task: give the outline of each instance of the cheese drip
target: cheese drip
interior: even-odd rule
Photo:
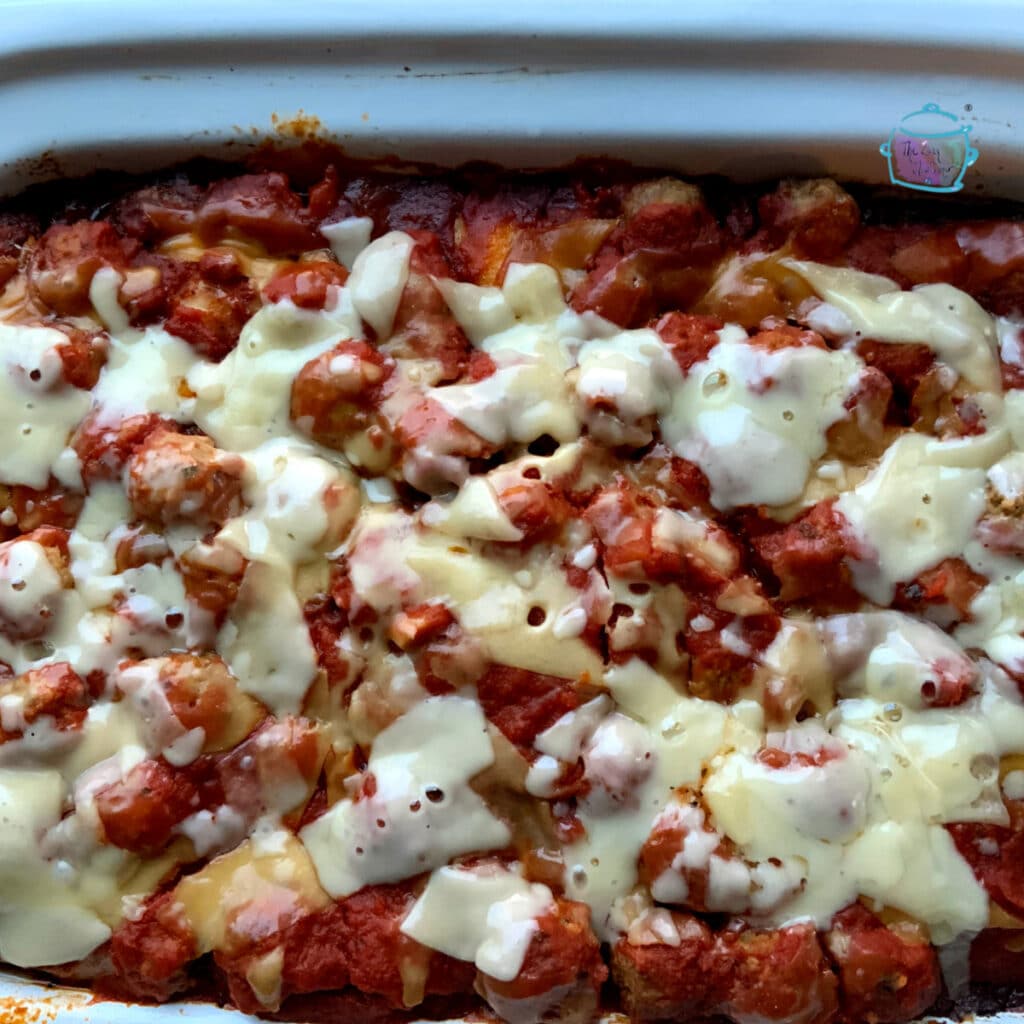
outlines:
[[[58,460],[65,449],[70,435],[90,407],[90,394],[64,382],[60,349],[69,341],[61,331],[49,327],[11,325],[0,322],[0,434],[4,439],[0,460],[0,483],[24,485],[44,489],[52,473],[59,470]]]
[[[929,346],[940,360],[952,367],[970,384],[984,391],[999,390],[999,369],[996,357],[997,337],[995,321],[977,302],[964,292],[947,284],[925,284],[904,292],[891,279],[843,267],[835,267],[785,258],[781,264],[801,275],[817,293],[840,314],[835,332],[851,340],[869,339],[894,344],[915,343]]]
[[[434,519],[427,505],[418,521],[404,512],[372,506],[364,509],[345,546],[350,581],[360,600],[378,612],[392,612],[405,605],[439,600],[455,612],[462,628],[477,639],[494,662],[571,679],[599,679],[603,668],[599,654],[565,623],[568,616],[587,622],[581,592],[570,585],[561,564],[562,553],[539,544],[524,555],[517,550],[504,554],[467,539],[458,544],[446,531],[448,524],[443,509],[434,514],[441,518],[436,531],[423,526]],[[494,532],[507,524],[507,519],[483,517],[472,528],[471,537]],[[545,611],[543,623],[530,625],[530,611],[536,607]],[[593,587],[601,589],[601,581],[594,573]],[[465,505],[455,511],[465,515]]]

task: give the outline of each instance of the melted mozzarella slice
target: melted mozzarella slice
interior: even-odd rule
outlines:
[[[698,464],[709,478],[712,503],[721,510],[746,505],[783,505],[802,497],[812,462],[826,453],[826,429],[846,414],[844,403],[856,385],[863,364],[855,354],[808,346],[768,351],[748,343],[745,330],[729,326],[719,333],[720,341],[704,361],[691,368],[681,387],[676,390],[671,410],[661,419],[663,440],[679,455]]]
[[[783,264],[803,277],[825,301],[838,310],[844,318],[842,334],[851,339],[871,339],[888,343],[918,343],[931,347],[938,358],[953,368],[971,385],[984,391],[999,391],[999,368],[996,356],[997,336],[995,321],[977,302],[964,292],[947,284],[922,284],[909,291],[903,291],[890,279],[842,267],[835,267],[784,258]]]
[[[905,433],[892,444],[877,467],[862,482],[839,498],[836,507],[850,524],[864,553],[850,563],[855,585],[865,596],[882,605],[890,603],[897,583],[913,580],[919,573],[945,559],[963,553],[985,504],[986,466],[1005,449],[1008,440],[1004,431],[963,441],[941,442],[916,433]]]
[[[400,931],[426,946],[458,959],[474,962],[482,972],[500,981],[511,981],[519,974],[530,942],[537,930],[536,917],[554,905],[551,892],[545,885],[527,883],[518,872],[495,865],[488,865],[475,869],[443,867],[433,872],[424,891],[402,923]]]
[[[359,316],[372,327],[379,340],[386,340],[390,335],[395,315],[409,275],[409,261],[415,244],[412,238],[403,232],[393,231],[373,241],[360,251],[353,261],[352,272],[347,284],[347,289],[354,307]]]
[[[595,728],[584,748],[584,763],[593,791],[579,802],[577,812],[586,829],[586,836],[564,848],[566,896],[589,904],[596,933],[608,942],[619,934],[615,906],[636,884],[638,855],[659,812],[670,799],[675,788],[696,783],[705,764],[728,742],[744,745],[757,744],[756,734],[741,719],[759,720],[759,709],[745,701],[731,709],[713,702],[684,697],[645,663],[636,658],[606,671],[605,682],[620,710],[604,719],[604,729]]]
[[[343,799],[300,833],[324,888],[336,898],[351,894],[369,883],[398,881],[447,863],[451,858],[465,853],[501,848],[512,839],[507,825],[493,815],[469,784],[471,779],[494,762],[494,754],[483,715],[477,701],[455,696],[428,699],[416,705],[376,737],[366,771],[375,781],[375,792],[356,801]]]

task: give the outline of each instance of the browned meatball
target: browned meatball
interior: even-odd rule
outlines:
[[[149,435],[128,462],[128,496],[136,513],[143,519],[167,523],[184,520],[193,522],[222,524],[228,519],[239,514],[242,508],[242,476],[244,464],[239,456],[219,450],[208,437],[185,435],[168,431],[158,431]]]

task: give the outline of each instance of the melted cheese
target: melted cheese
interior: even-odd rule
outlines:
[[[855,585],[866,596],[882,605],[891,601],[896,583],[911,580],[924,570],[963,551],[985,504],[986,466],[1005,450],[1008,439],[1003,432],[962,441],[940,442],[917,433],[905,433],[892,444],[877,467],[859,485],[841,496],[836,506],[848,522],[864,553],[850,563]]]
[[[844,697],[866,696],[883,703],[895,702],[904,707],[921,708],[928,704],[922,689],[939,690],[935,680],[943,675],[954,676],[970,682],[978,678],[978,670],[956,641],[935,626],[895,611],[885,611],[833,616],[821,621],[820,628],[836,678],[837,690]]]
[[[500,981],[511,981],[518,975],[531,940],[537,929],[535,918],[554,905],[551,893],[546,886],[528,883],[517,873],[497,865],[485,865],[480,868],[467,870],[453,867],[443,867],[433,872],[424,891],[402,923],[401,931],[422,944],[454,958],[472,962],[484,973]]]
[[[525,555],[515,550],[506,555],[468,542],[457,544],[445,533],[428,530],[404,513],[371,507],[364,509],[346,544],[350,580],[358,597],[378,612],[392,611],[404,605],[439,599],[455,612],[462,627],[478,639],[496,663],[569,678],[599,679],[603,668],[599,655],[583,639],[564,630],[565,614],[580,608],[581,592],[570,586],[560,564],[562,555],[538,544]],[[535,626],[528,623],[533,608],[543,609],[544,621]],[[425,509],[420,521],[432,518]]]
[[[844,403],[855,387],[863,364],[853,353],[804,347],[767,351],[747,343],[745,331],[728,327],[719,333],[720,341],[704,361],[692,367],[681,387],[675,391],[671,410],[662,419],[662,435],[678,455],[697,463],[709,478],[712,503],[721,510],[744,505],[784,505],[802,496],[812,462],[826,453],[826,429],[846,414]]]
[[[378,340],[385,340],[389,337],[396,312],[409,275],[409,261],[415,244],[412,238],[403,232],[393,231],[371,242],[355,256],[347,287],[353,306],[360,317],[373,328]]]
[[[320,229],[321,233],[328,241],[335,256],[350,272],[356,259],[369,243],[373,228],[373,220],[368,217],[350,217],[334,223],[322,225]]]
[[[924,344],[932,348],[938,358],[954,369],[970,384],[985,391],[998,391],[997,333],[994,319],[969,295],[947,284],[920,285],[909,291],[903,291],[891,279],[850,269],[784,258],[782,264],[803,277],[827,303],[840,313],[836,333],[853,340],[868,339],[894,344],[909,343]]]
[[[176,827],[200,856],[236,846],[178,882],[174,894],[204,953],[262,936],[269,907],[282,921],[371,885],[431,874],[401,930],[424,945],[470,962],[499,982],[515,979],[552,892],[499,863],[451,866],[451,858],[506,848],[518,838],[495,777],[543,797],[580,761],[589,787],[576,809],[586,834],[563,847],[565,894],[588,904],[602,940],[643,933],[681,942],[675,923],[637,888],[637,856],[658,816],[688,813],[673,797],[680,786],[701,789],[707,812],[653,895],[685,903],[685,870],[708,870],[707,905],[772,925],[810,918],[822,926],[843,905],[861,896],[918,917],[942,943],[985,923],[988,900],[943,826],[950,821],[1004,822],[1024,783],[1004,760],[1022,748],[1024,708],[1014,685],[999,669],[966,657],[963,644],[1018,672],[1024,667],[1024,568],[1018,558],[986,549],[974,532],[990,491],[1013,503],[1023,492],[1024,403],[1019,395],[978,395],[989,432],[953,443],[906,432],[872,470],[820,459],[864,368],[852,349],[859,338],[928,345],[972,387],[997,392],[996,325],[970,298],[942,284],[900,293],[889,280],[788,260],[824,300],[808,317],[843,348],[759,350],[739,327],[726,326],[707,358],[684,375],[654,330],[627,330],[567,307],[557,271],[542,265],[510,265],[500,289],[438,279],[437,287],[474,346],[494,361],[495,373],[475,382],[430,386],[432,367],[400,358],[382,412],[392,419],[424,396],[496,448],[523,446],[546,434],[562,445],[550,459],[526,455],[484,474],[466,460],[446,479],[466,482],[411,513],[398,509],[392,481],[355,482],[342,455],[311,444],[290,423],[291,384],[304,365],[348,337],[390,338],[410,273],[413,238],[395,231],[373,241],[369,218],[348,218],[323,232],[352,275],[323,312],[269,304],[245,325],[237,349],[216,365],[158,327],[134,330],[119,302],[120,274],[97,272],[89,296],[109,335],[106,364],[91,395],[62,383],[61,331],[0,324],[0,424],[10,442],[0,458],[0,482],[43,487],[51,476],[81,489],[68,438],[90,408],[102,423],[150,411],[198,426],[243,463],[244,510],[214,533],[184,523],[165,531],[169,555],[118,573],[116,556],[132,514],[121,482],[91,483],[68,545],[70,586],[34,541],[5,545],[0,570],[0,620],[46,626],[39,640],[0,639],[0,658],[17,672],[58,660],[111,679],[79,730],[60,730],[46,716],[26,724],[20,696],[0,697],[0,722],[23,735],[0,745],[0,810],[10,833],[0,856],[0,957],[27,966],[84,958],[109,937],[134,897],[153,891],[179,854],[141,861],[104,843],[95,796],[148,757],[184,766],[204,749],[205,733],[177,723],[153,673],[117,667],[125,657],[217,649],[244,689],[277,714],[326,711],[339,765],[357,740],[369,754],[365,772],[328,788],[332,806],[295,838],[279,821],[306,797],[306,781],[281,779],[256,826],[230,804],[197,810]],[[577,479],[581,490],[608,482],[607,463],[589,457],[599,445],[643,447],[659,432],[664,443],[706,472],[715,507],[786,506],[833,493],[858,549],[849,566],[863,596],[885,605],[896,586],[947,557],[963,557],[989,580],[954,636],[892,611],[789,621],[759,661],[757,686],[793,685],[810,698],[823,718],[766,734],[761,707],[746,699],[728,707],[688,696],[640,658],[607,667],[588,630],[618,603],[630,603],[608,641],[616,653],[656,615],[681,623],[688,612],[681,593],[634,594],[621,579],[606,583],[587,523],[567,523],[561,544],[528,545],[498,498],[523,480]],[[531,766],[489,727],[470,685],[451,696],[430,696],[408,654],[385,650],[379,626],[343,631],[338,652],[350,663],[347,706],[320,681],[302,599],[326,584],[329,558],[343,557],[354,610],[382,623],[417,604],[441,604],[453,612],[470,669],[493,663],[556,676],[602,692],[537,735]],[[187,598],[176,559],[199,548],[244,574],[237,599],[219,624]],[[651,543],[737,574],[736,555],[691,511],[658,509]],[[940,666],[968,676],[978,692],[958,709],[929,708],[921,689]],[[264,1006],[277,1008],[284,953],[275,947],[256,960],[246,975]],[[764,746],[834,755],[822,763],[772,770],[757,754]],[[657,665],[685,671],[671,629],[662,629]],[[754,656],[736,626],[720,632],[728,650]],[[715,855],[721,835],[737,843],[743,859]],[[685,619],[695,632],[715,629],[709,614]],[[1015,328],[1002,324],[1001,346],[1012,347]],[[444,451],[407,453],[428,462]]]
[[[115,551],[131,515],[124,491],[115,484],[96,484],[92,489],[68,544],[74,589],[53,593],[49,600],[54,614],[43,645],[14,644],[0,636],[0,657],[19,672],[47,662],[69,661],[82,676],[97,668],[109,673],[128,650],[140,650],[148,654],[163,654],[167,649],[207,645],[213,636],[208,614],[187,600],[181,577],[172,559],[116,572]],[[42,570],[38,578],[41,584],[48,578]]]
[[[981,695],[960,708],[917,710],[869,698],[841,700],[825,721],[831,736],[843,742],[845,755],[818,766],[772,769],[745,752],[726,754],[716,764],[702,791],[718,828],[739,844],[747,858],[802,864],[805,888],[767,919],[775,925],[810,916],[820,927],[860,893],[885,906],[899,908],[927,925],[935,942],[949,942],[959,933],[980,930],[988,918],[988,898],[942,825],[954,821],[1006,822],[1006,810],[999,795],[997,771],[1001,754],[1020,744],[1024,707],[1012,687],[994,677],[986,678]]]
[[[236,347],[221,363],[197,363],[187,377],[188,386],[195,394],[193,418],[220,448],[244,452],[255,448],[271,438],[299,436],[289,419],[292,382],[300,370],[310,360],[347,338],[360,336],[361,332],[348,290],[340,290],[338,303],[332,310],[321,313],[300,309],[286,301],[264,307],[246,323]]]
[[[334,897],[349,895],[365,885],[380,882],[394,882],[443,865],[458,854],[500,848],[512,839],[507,825],[492,814],[468,782],[494,762],[494,752],[478,702],[464,697],[437,697],[420,702],[376,737],[367,768],[377,784],[373,794],[356,801],[343,799],[300,833],[324,888]]]
[[[622,713],[617,712],[605,720],[611,732],[597,738],[583,758],[594,785],[592,793],[580,800],[577,812],[586,829],[587,837],[564,848],[566,895],[589,904],[596,933],[610,942],[617,934],[615,903],[627,895],[636,882],[637,857],[657,815],[676,788],[698,782],[703,766],[727,743],[755,743],[754,733],[740,720],[749,714],[756,721],[758,710],[750,706],[730,709],[716,703],[683,697],[644,662],[636,659],[606,671],[605,682]],[[616,781],[628,784],[625,798],[613,800]]]
[[[8,545],[0,556],[0,619],[19,628],[26,626],[30,628],[43,624],[60,609],[64,595],[63,580],[48,558],[46,549],[32,540],[16,540]]]
[[[501,289],[447,281],[436,282],[471,342],[494,359],[497,371],[481,381],[432,389],[429,394],[451,415],[495,446],[529,442],[545,433],[563,443],[576,439],[584,422],[592,435],[605,443],[641,446],[651,439],[655,416],[667,409],[680,374],[672,356],[654,330],[623,331],[592,313],[578,315],[567,308],[556,271],[545,265],[511,264]]]
[[[16,326],[0,322],[0,434],[5,440],[0,456],[0,482],[40,488],[45,487],[73,431],[90,407],[90,393],[64,383],[63,366],[58,350],[67,343],[67,336],[53,328]]]
[[[301,608],[294,591],[292,573],[278,566],[257,561],[248,567],[237,598],[217,639],[217,651],[224,659],[244,691],[257,698],[278,714],[298,711],[317,671],[316,659]]]
[[[302,844],[287,831],[278,830],[258,841],[246,840],[234,850],[215,859],[196,872],[182,879],[175,888],[174,896],[194,934],[198,953],[224,948],[231,934],[248,941],[261,939],[267,923],[260,909],[272,907],[284,919],[326,906],[330,901],[317,882],[316,873]]]

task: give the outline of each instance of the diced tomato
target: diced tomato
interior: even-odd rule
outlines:
[[[502,665],[491,665],[477,682],[478,696],[485,715],[511,742],[523,748],[530,748],[536,736],[549,727],[563,715],[583,703],[569,680]]]
[[[430,693],[436,695],[451,693],[465,686],[474,684],[486,667],[487,661],[485,653],[477,640],[463,631],[457,622],[452,622],[443,631],[432,637],[420,647],[413,647],[408,652],[413,662],[421,685]]]
[[[468,359],[464,376],[467,382],[476,383],[493,375],[497,369],[496,363],[489,354],[480,350],[473,350]]]
[[[340,645],[342,635],[348,624],[348,617],[327,594],[319,594],[308,600],[304,608],[304,615],[319,666],[327,675],[328,683],[332,686],[342,685],[350,681],[351,671],[349,659],[342,652]]]
[[[802,751],[788,751],[775,747],[765,747],[758,751],[755,758],[758,762],[774,770],[782,770],[794,768],[819,767],[840,756],[838,749],[829,747],[822,747],[812,752]]]
[[[520,483],[504,489],[497,494],[499,504],[514,526],[523,533],[522,543],[533,543],[559,529],[569,518],[570,506],[552,485],[525,477]]]
[[[737,542],[726,530],[715,523],[658,508],[657,489],[651,496],[634,488],[621,476],[615,484],[598,493],[583,513],[602,545],[604,567],[612,574],[621,578],[663,583],[677,582],[689,589],[704,593],[717,590],[740,571],[742,554]],[[658,532],[659,515],[671,517],[675,514],[680,529]],[[670,485],[678,485],[677,466],[670,469]]]
[[[394,617],[389,629],[389,638],[404,650],[427,643],[440,635],[455,621],[453,613],[444,605],[436,603],[427,603],[403,610]]]
[[[817,332],[776,321],[772,326],[754,332],[750,337],[748,342],[751,346],[772,352],[784,349],[809,347],[828,350],[824,340]]]
[[[199,793],[187,774],[157,760],[146,760],[133,767],[122,780],[106,786],[95,795],[95,807],[108,842],[123,849],[146,856],[156,855],[168,844],[175,826],[201,807]]]
[[[405,449],[420,448],[439,455],[454,455],[467,458],[484,458],[493,453],[493,446],[450,415],[440,403],[430,398],[425,398],[404,411],[395,429],[396,437]]]
[[[899,1024],[916,1019],[932,1005],[943,990],[937,954],[921,931],[910,926],[888,928],[863,906],[855,903],[836,915],[824,940],[829,953],[838,968],[842,995],[842,1018],[852,1024],[869,1021],[879,1024]]]
[[[340,186],[338,169],[334,164],[330,164],[324,170],[321,178],[309,188],[307,205],[310,216],[318,221],[322,220],[335,210],[338,203]]]
[[[278,270],[263,289],[264,298],[271,303],[289,299],[298,307],[310,309],[323,309],[327,302],[331,286],[343,286],[348,278],[348,272],[342,265],[323,260],[316,260],[291,264]]]

